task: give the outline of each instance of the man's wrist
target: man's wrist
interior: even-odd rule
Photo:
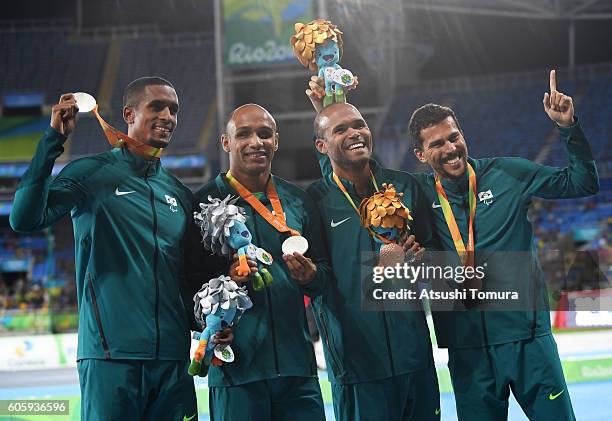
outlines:
[[[58,138],[63,140],[67,140],[67,136],[62,133],[50,125],[49,125],[45,131],[45,134],[49,137]]]
[[[575,126],[577,124],[577,120],[576,116],[573,116],[572,119],[571,123],[567,124],[568,125],[562,124],[558,123],[560,122],[555,122],[559,129],[560,128],[567,129],[573,127],[571,126]]]

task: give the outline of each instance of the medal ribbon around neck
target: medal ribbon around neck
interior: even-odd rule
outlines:
[[[474,239],[474,232],[473,228],[476,209],[476,176],[474,170],[468,162],[467,166],[469,177],[469,206],[470,210],[469,214],[468,237],[467,250],[462,238],[451,207],[446,194],[437,173],[435,177],[436,190],[444,216],[458,254],[464,266],[474,266],[474,250],[475,246]]]
[[[146,144],[130,137],[107,123],[100,115],[98,111],[98,106],[97,103],[91,111],[97,118],[111,146],[116,147],[123,147],[127,145],[133,150],[137,150],[143,154],[152,158],[159,159],[163,151],[163,148],[157,148]]]
[[[267,184],[267,195],[272,205],[274,212],[273,213],[245,187],[227,171],[226,177],[232,188],[234,188],[243,199],[252,206],[254,210],[279,232],[287,232],[294,236],[301,236],[300,232],[287,226],[281,202],[278,195],[271,176]]]
[[[348,201],[352,206],[359,217],[360,215],[359,211],[347,190],[337,175],[333,171],[332,174],[334,180]],[[368,227],[367,228],[371,236],[375,237],[385,244],[394,243],[390,240],[385,238],[379,234],[375,232],[372,228]],[[370,170],[371,181],[377,193],[379,190],[377,183],[374,176]]]

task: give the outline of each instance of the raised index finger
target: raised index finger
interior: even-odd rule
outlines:
[[[550,71],[550,92],[553,92],[557,90],[556,76],[556,72],[554,69]]]

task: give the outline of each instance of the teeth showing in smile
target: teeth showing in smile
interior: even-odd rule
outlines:
[[[165,127],[160,127],[158,126],[153,129],[158,132],[164,134],[166,134],[170,133],[170,129]]]
[[[457,157],[456,157],[452,159],[447,161],[446,163],[449,164],[453,165],[459,162],[459,158]]]
[[[254,157],[265,157],[266,155],[266,153],[262,151],[257,151],[259,152],[252,152],[247,154],[247,156]]]
[[[354,150],[359,148],[363,148],[365,145],[362,143],[356,143],[352,145],[347,149],[352,150]]]

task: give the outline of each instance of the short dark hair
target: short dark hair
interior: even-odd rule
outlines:
[[[167,80],[163,78],[155,76],[149,76],[143,77],[134,80],[128,84],[124,91],[123,98],[123,106],[130,106],[134,107],[138,105],[141,99],[142,94],[147,86],[167,86],[173,89],[175,89],[173,85]]]
[[[422,139],[420,135],[422,130],[439,123],[449,117],[452,117],[459,130],[462,131],[458,120],[454,112],[451,108],[437,104],[429,103],[418,108],[412,113],[408,127],[409,134],[414,148],[417,149],[422,149]]]

